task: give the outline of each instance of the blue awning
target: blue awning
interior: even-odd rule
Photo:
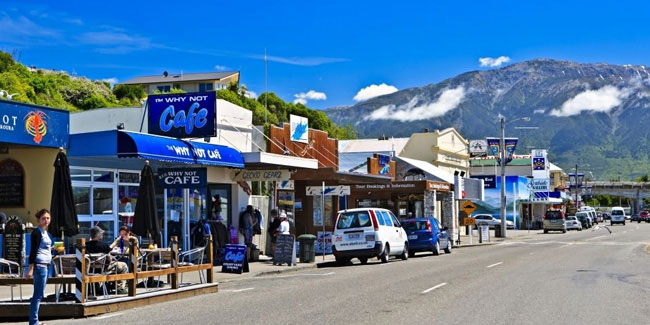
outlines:
[[[184,140],[135,132],[112,130],[106,131],[70,135],[70,148],[68,153],[70,157],[87,157],[110,156],[122,158],[137,158],[200,165],[244,168],[244,161],[240,152],[232,147]]]

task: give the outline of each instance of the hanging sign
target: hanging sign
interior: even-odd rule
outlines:
[[[477,157],[484,156],[487,154],[487,150],[488,146],[486,140],[470,140],[469,143],[469,147],[470,157]]]
[[[69,140],[69,111],[55,109],[39,106],[13,102],[0,101],[0,138],[2,142],[35,146],[48,147],[62,147],[67,148]]]
[[[309,144],[308,137],[308,118],[300,116],[294,115],[290,115],[290,135],[291,141],[304,143]]]
[[[351,189],[350,191],[350,186],[338,185],[340,186],[325,186],[324,195],[327,196],[339,196],[350,195]],[[320,196],[323,191],[323,186],[306,186],[306,196]]]
[[[230,174],[234,181],[276,181],[280,182],[289,180],[291,175],[288,170],[240,170],[238,171],[234,171]]]
[[[488,155],[496,157],[497,162],[500,163],[500,138],[485,138],[488,146]],[[516,147],[519,138],[505,138],[504,140],[505,144],[505,148],[506,164],[510,162],[513,158]]]
[[[147,101],[148,119],[148,129],[150,134],[155,134],[178,138],[204,137],[216,135],[216,92],[204,92],[202,93],[168,94],[160,95],[153,95],[149,96]]]
[[[204,168],[159,168],[157,176],[157,186],[164,188],[199,188],[207,186],[207,170]]]

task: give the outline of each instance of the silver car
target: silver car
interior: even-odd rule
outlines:
[[[565,220],[566,229],[569,230],[575,230],[582,231],[582,223],[578,220],[576,216],[567,216]]]
[[[490,228],[494,228],[501,225],[501,220],[494,217],[490,214],[478,214],[474,216],[475,220],[475,224],[477,227],[482,225],[486,225],[490,227]],[[509,230],[514,228],[514,224],[511,220],[506,220],[506,226]]]

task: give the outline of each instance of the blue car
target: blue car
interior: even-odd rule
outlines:
[[[446,227],[441,228],[437,219],[433,218],[416,218],[414,219],[407,219],[402,221],[402,228],[406,231],[408,239],[409,257],[414,256],[416,252],[420,252],[424,251],[431,252],[435,255],[439,255],[442,248],[448,255],[452,250],[452,241]]]

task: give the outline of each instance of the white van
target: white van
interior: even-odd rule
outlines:
[[[336,219],[332,241],[332,251],[339,265],[347,264],[352,258],[357,258],[363,264],[367,263],[369,257],[378,257],[385,264],[390,256],[399,256],[404,260],[408,259],[408,240],[407,235],[396,217],[390,210],[375,208],[358,208],[339,211]]]
[[[626,219],[625,210],[621,207],[613,207],[611,210],[611,218],[610,225],[621,223],[621,224],[625,225]]]

